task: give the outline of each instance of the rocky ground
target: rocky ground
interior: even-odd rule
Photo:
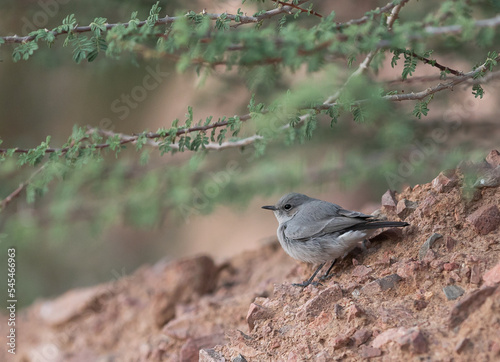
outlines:
[[[500,187],[500,154],[493,150],[481,165],[462,165],[456,170],[444,172],[430,183],[409,188],[398,194],[389,191],[383,196],[381,211],[393,220],[403,219],[412,225],[407,228],[386,230],[371,240],[364,251],[346,258],[334,268],[334,276],[320,286],[310,286],[302,290],[290,284],[306,278],[312,270],[310,266],[296,262],[285,254],[276,241],[257,250],[236,256],[219,266],[208,257],[202,256],[144,267],[114,282],[89,288],[70,291],[54,300],[38,302],[18,314],[16,359],[23,361],[194,361],[291,361],[376,360],[489,361],[500,360]],[[476,188],[464,188],[464,177],[477,179]],[[0,331],[7,335],[7,317],[2,316]],[[4,347],[0,353],[0,360],[5,361],[10,357]]]

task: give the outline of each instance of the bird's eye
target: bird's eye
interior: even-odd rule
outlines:
[[[285,204],[284,207],[285,210],[290,210],[292,207],[292,205],[290,204]]]

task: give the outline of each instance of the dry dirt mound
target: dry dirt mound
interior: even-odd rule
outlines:
[[[414,186],[397,195],[389,192],[384,195],[382,211],[391,219],[402,218],[412,225],[402,230],[387,230],[372,239],[365,251],[341,261],[334,269],[334,276],[322,286],[302,289],[291,286],[291,282],[302,281],[312,269],[289,258],[276,243],[236,256],[223,265],[215,265],[211,259],[204,256],[141,268],[132,275],[104,285],[71,291],[52,301],[39,302],[20,313],[18,325],[18,359],[24,361],[182,361],[300,361],[361,360],[372,358],[386,361],[401,361],[405,359],[426,359],[438,361],[500,360],[500,241],[498,227],[500,223],[499,153],[492,151],[483,165],[466,166],[440,174],[432,183]],[[477,187],[464,198],[463,174],[472,170],[478,175]],[[0,360],[7,360],[7,354],[3,348]],[[8,324],[0,320],[1,329]]]

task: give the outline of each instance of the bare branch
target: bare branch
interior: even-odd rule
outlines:
[[[428,26],[424,28],[425,32],[431,35],[447,34],[451,34],[458,33],[462,32],[463,26],[461,25],[451,25],[447,26],[437,27]],[[495,27],[500,25],[500,14],[495,17],[487,19],[483,19],[475,21],[474,27],[478,28],[487,27]]]
[[[39,168],[34,172],[31,175],[28,180],[20,184],[13,192],[3,199],[0,203],[0,212],[2,212],[7,207],[9,203],[19,196],[23,190],[27,187],[33,178],[45,168],[46,164],[45,164]]]

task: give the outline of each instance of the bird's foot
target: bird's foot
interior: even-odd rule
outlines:
[[[323,276],[319,277],[319,280],[324,281],[326,281],[330,279],[333,275],[334,274],[324,274]]]
[[[304,288],[310,285],[316,286],[322,286],[323,284],[319,282],[311,282],[308,280],[301,283],[292,283],[292,285],[296,287],[300,287]]]

